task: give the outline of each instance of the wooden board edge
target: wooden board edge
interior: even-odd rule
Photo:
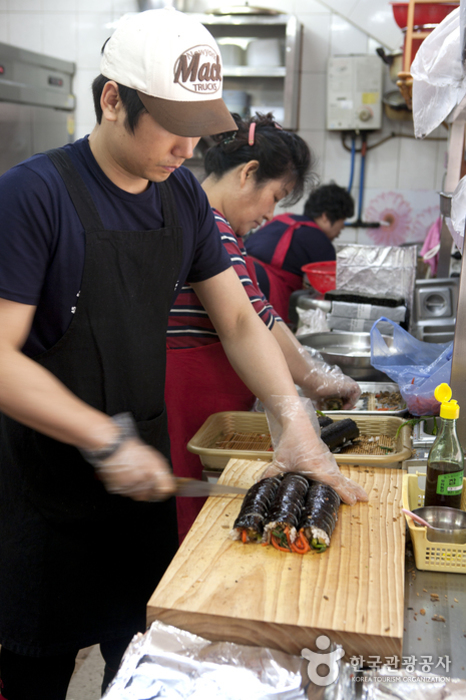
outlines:
[[[394,657],[401,659],[403,638],[386,635],[367,635],[335,630],[318,629],[258,621],[253,621],[225,616],[209,615],[153,606],[149,604],[147,608],[147,626],[157,619],[164,623],[192,633],[211,641],[226,641],[249,646],[257,646],[275,649],[291,655],[300,656],[303,649],[308,648],[316,651],[315,640],[321,635],[326,635],[332,643],[341,645],[345,652],[344,660],[349,661],[352,656],[361,656],[365,659],[375,656],[383,658]]]

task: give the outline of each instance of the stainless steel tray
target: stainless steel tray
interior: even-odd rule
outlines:
[[[369,410],[364,407],[368,404],[365,400],[360,398],[356,405],[356,407],[350,411],[352,414],[367,415],[389,415],[396,416],[405,414],[408,410],[404,401],[402,398],[399,406],[396,410]],[[362,393],[376,394],[383,391],[391,391],[389,392],[399,391],[399,387],[396,383],[384,382],[358,382]],[[334,410],[322,411],[327,415],[339,414],[342,411]]]

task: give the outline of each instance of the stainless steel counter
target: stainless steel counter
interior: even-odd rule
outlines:
[[[416,657],[416,670],[421,670],[422,657],[431,657],[433,665],[430,672],[449,677],[466,679],[466,574],[423,571],[416,568],[413,548],[408,528],[406,538],[405,581],[405,607],[403,647],[403,658],[410,656]],[[409,473],[425,473],[427,468],[427,456],[434,437],[423,432],[422,424],[415,427],[413,434],[413,457],[403,463],[403,468]],[[449,657],[450,665],[448,670],[441,665],[435,668],[441,658]],[[420,613],[421,608],[426,614]]]
[[[403,645],[403,668],[406,668],[406,657],[415,656],[416,670],[421,670],[422,657],[430,657],[432,664],[430,672],[443,676],[466,679],[466,574],[420,571],[415,567],[414,556],[409,534],[407,534],[406,545],[405,614]],[[446,662],[445,656],[450,660],[448,671],[441,663],[435,669],[441,658]],[[432,593],[434,598],[438,595],[438,600],[431,600]],[[426,614],[420,613],[422,608]],[[437,616],[437,620],[432,619]]]

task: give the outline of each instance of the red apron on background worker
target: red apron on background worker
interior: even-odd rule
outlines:
[[[269,264],[259,260],[251,254],[250,258],[263,269],[267,277],[267,286],[261,284],[261,288],[274,308],[280,315],[285,322],[289,322],[288,310],[290,297],[293,292],[303,288],[303,273],[298,274],[285,270],[283,265],[291,244],[295,230],[299,227],[305,226],[319,228],[313,221],[297,221],[288,214],[275,216],[272,222],[278,222],[286,224],[287,228],[280,238]]]
[[[254,259],[259,284],[264,294],[284,320],[288,322],[289,301],[292,293],[303,287],[303,273],[301,267],[308,263],[335,260],[336,255],[332,242],[342,231],[346,219],[354,215],[354,203],[352,197],[346,190],[333,183],[313,189],[306,201],[303,215],[288,213],[276,216],[271,221],[249,236],[245,242],[247,252]]]

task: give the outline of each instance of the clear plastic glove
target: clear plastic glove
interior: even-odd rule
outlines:
[[[161,453],[143,442],[138,438],[131,438],[124,441],[119,449],[110,457],[94,465],[97,473],[109,493],[132,497],[133,500],[149,501],[165,500],[175,493],[175,482],[167,461]]]
[[[174,494],[176,488],[174,479],[167,461],[161,453],[141,440],[139,436],[136,424],[130,413],[121,413],[112,417],[112,421],[118,428],[118,432],[113,443],[98,450],[79,449],[81,453],[86,460],[93,465],[98,476],[109,493],[130,497],[135,500],[153,501],[164,500]]]
[[[327,363],[312,356],[305,347],[300,347],[299,352],[305,360],[308,370],[300,383],[303,394],[308,398],[312,399],[321,410],[328,409],[328,400],[334,398],[342,399],[342,410],[354,408],[361,394],[361,390],[357,382],[343,373],[341,369],[335,365],[332,366]]]
[[[307,477],[331,486],[339,495],[342,501],[353,506],[358,501],[367,501],[368,497],[364,489],[341,473],[334,457],[320,438],[314,427],[318,422],[310,400],[292,396],[272,396],[265,408],[275,454],[271,464],[259,478],[263,478],[291,471],[300,473]]]

